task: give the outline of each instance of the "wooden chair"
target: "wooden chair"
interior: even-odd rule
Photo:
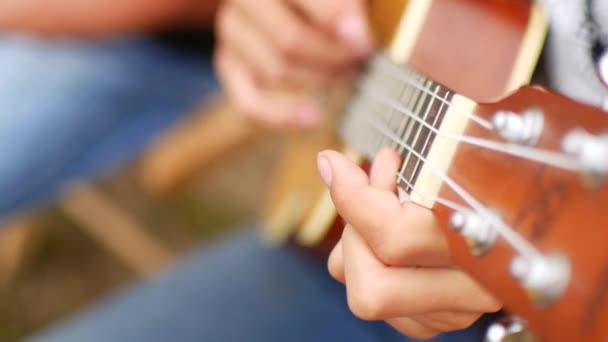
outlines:
[[[232,112],[225,102],[218,100],[213,104],[179,123],[149,148],[144,154],[139,165],[139,176],[143,189],[156,196],[163,196],[174,192],[194,179],[203,175],[208,168],[230,155],[233,151],[257,136],[255,129]],[[141,225],[130,213],[116,205],[93,186],[84,184],[75,187],[61,200],[59,206],[65,214],[79,224],[80,228],[137,273],[143,276],[149,275],[171,262],[173,255],[162,243],[147,233],[148,229]],[[36,215],[11,219],[0,228],[0,286],[9,284],[22,263],[28,239],[36,224]],[[102,223],[98,217],[104,218]]]

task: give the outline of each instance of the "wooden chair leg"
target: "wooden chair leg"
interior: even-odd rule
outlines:
[[[252,140],[256,135],[256,131],[252,125],[235,114],[226,102],[218,101],[204,111],[181,123],[151,147],[142,159],[139,173],[143,188],[150,193],[158,195],[166,195],[191,181],[194,177],[199,177],[212,165],[224,157],[228,156],[237,148]]]
[[[61,209],[87,233],[136,272],[144,276],[150,275],[157,272],[161,268],[170,263],[173,258],[172,253],[158,241],[147,233],[145,228],[126,212],[113,204],[95,189],[88,185],[81,185],[74,188],[61,203]]]
[[[34,216],[19,216],[21,217],[11,218],[0,225],[0,287],[6,287],[11,283],[24,261],[25,253],[29,239],[33,233],[38,219]]]

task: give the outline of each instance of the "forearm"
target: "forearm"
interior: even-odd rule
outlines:
[[[120,33],[129,33],[164,29],[176,26],[188,26],[211,27],[216,7],[220,0],[107,0],[19,0],[17,1],[5,1],[0,7],[0,30],[7,31],[22,31],[48,35],[71,35],[102,36]]]

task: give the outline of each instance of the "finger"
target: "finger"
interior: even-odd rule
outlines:
[[[332,1],[320,0],[292,0],[305,14],[309,18],[319,26],[324,28],[328,31],[342,39],[344,43],[348,44],[357,50],[360,54],[367,54],[371,50],[372,44],[372,38],[371,31],[368,24],[367,2],[362,0],[336,0]]]
[[[342,245],[340,240],[333,249],[329,256],[328,263],[328,268],[329,272],[333,278],[342,283],[344,283],[344,268],[342,256],[343,254]]]
[[[387,319],[386,322],[390,325],[396,330],[402,334],[415,339],[429,339],[435,336],[441,332],[421,323],[413,319],[405,317],[401,318],[395,318]]]
[[[452,311],[472,313],[493,312],[500,309],[500,304],[463,273],[452,269],[431,268],[387,267],[377,260],[357,231],[347,226],[343,234],[342,241],[344,269],[349,307],[357,316],[370,320],[386,319],[396,317],[402,317],[438,311]]]
[[[319,161],[324,161],[326,171],[323,172],[329,179],[331,197],[340,215],[358,231],[368,243],[378,258],[387,265],[398,266],[447,266],[451,264],[447,240],[431,212],[416,205],[410,204],[402,206],[397,197],[392,191],[371,187],[364,172],[356,165],[337,152],[329,151],[320,152]],[[388,173],[394,172],[394,164],[393,170],[373,172],[379,183],[386,187],[393,181]],[[387,161],[393,157],[387,156]]]
[[[306,22],[282,0],[267,0],[263,2],[263,10],[259,1],[238,0],[237,6],[255,25],[259,27],[265,38],[269,42],[282,54],[295,59],[306,64],[317,65],[323,65],[330,69],[344,66],[358,60],[361,56],[345,45],[337,42],[325,33],[315,29]]]
[[[371,185],[378,188],[390,191],[394,193],[396,191],[397,179],[396,173],[399,167],[401,158],[397,152],[390,148],[383,148],[377,155],[371,167],[369,176]]]
[[[435,330],[444,332],[464,329],[469,327],[479,319],[483,313],[450,312],[434,312],[426,314],[410,316],[411,318],[424,325]]]
[[[221,28],[219,36],[224,46],[233,50],[243,62],[247,63],[258,79],[262,80],[265,84],[277,86],[302,87],[320,87],[328,85],[331,80],[330,73],[323,70],[296,63],[290,63],[288,59],[282,57],[279,53],[251,23],[243,18],[239,11],[229,8],[224,11],[219,19]]]
[[[220,46],[215,57],[215,62],[221,82],[225,91],[232,100],[237,110],[246,117],[265,122],[272,126],[280,128],[299,127],[309,127],[315,125],[320,117],[314,104],[308,103],[302,100],[297,101],[292,99],[273,97],[264,94],[257,86],[249,69],[233,55]]]

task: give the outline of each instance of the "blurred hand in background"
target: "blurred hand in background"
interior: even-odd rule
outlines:
[[[216,30],[219,42],[214,61],[224,88],[233,101],[238,111],[243,115],[280,128],[314,126],[320,119],[322,109],[315,95],[301,95],[308,90],[319,90],[336,80],[352,75],[358,65],[370,52],[373,45],[367,22],[367,2],[362,0],[225,0],[219,9]],[[298,96],[288,96],[294,93],[286,90],[297,90]]]
[[[18,0],[14,1],[4,1],[0,9],[0,30],[7,31],[22,31],[47,35],[65,35],[104,36],[122,33],[149,31],[178,26],[187,27],[207,27],[212,23],[215,11],[220,0],[124,0],[118,1],[96,0]]]

